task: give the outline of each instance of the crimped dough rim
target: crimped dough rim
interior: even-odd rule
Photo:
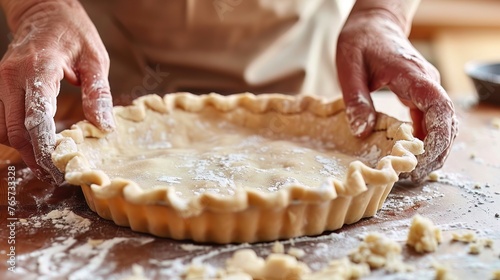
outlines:
[[[53,162],[64,173],[67,182],[74,185],[89,186],[94,196],[99,199],[110,200],[117,197],[122,197],[129,203],[141,205],[162,205],[172,207],[181,217],[190,217],[198,215],[204,211],[227,213],[242,211],[253,207],[281,209],[296,203],[307,203],[312,204],[335,200],[338,196],[353,197],[363,193],[371,186],[382,186],[389,189],[398,179],[400,173],[413,171],[417,164],[416,155],[423,153],[423,143],[411,135],[411,125],[379,113],[376,128],[381,127],[387,138],[394,139],[394,144],[389,155],[382,157],[373,169],[360,161],[355,161],[349,164],[345,178],[328,178],[328,184],[318,188],[309,188],[298,185],[291,185],[276,192],[267,193],[256,190],[241,189],[232,196],[220,196],[206,192],[187,201],[177,196],[173,188],[167,188],[144,190],[136,183],[128,179],[118,178],[111,179],[103,171],[90,169],[89,160],[78,148],[78,144],[83,142],[87,138],[103,138],[107,135],[88,122],[83,121],[58,134],[56,148],[52,155]],[[254,113],[277,112],[281,114],[300,114],[308,111],[319,117],[326,117],[342,113],[345,107],[341,99],[329,102],[310,96],[289,96],[278,94],[255,95],[246,93],[224,96],[213,93],[199,96],[188,93],[176,93],[163,96],[149,95],[136,99],[131,106],[114,108],[115,117],[138,122],[142,121],[149,112],[167,114],[176,108],[196,113],[209,105],[225,113],[239,107]]]

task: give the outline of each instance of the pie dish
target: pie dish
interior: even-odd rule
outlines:
[[[138,98],[130,106],[113,108],[118,129],[106,135],[87,121],[81,121],[58,135],[56,148],[52,156],[55,165],[63,172],[68,183],[81,186],[88,206],[103,218],[112,220],[118,225],[162,237],[219,243],[267,241],[306,235],[316,235],[328,230],[334,230],[374,215],[381,207],[400,173],[413,171],[417,163],[416,155],[423,153],[423,143],[411,135],[411,125],[379,113],[374,133],[366,139],[358,139],[350,134],[342,100],[327,101],[311,96],[289,96],[278,94],[255,95],[248,93],[225,96],[214,94],[197,96],[187,93],[176,93],[163,96],[151,95]]]

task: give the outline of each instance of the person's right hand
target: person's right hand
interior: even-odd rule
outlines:
[[[54,117],[56,110],[56,98],[60,89],[60,82],[64,77],[71,83],[82,87],[83,110],[87,119],[102,130],[111,131],[115,126],[112,111],[112,100],[108,83],[109,58],[97,31],[78,1],[74,0],[47,0],[43,1],[25,0],[0,0],[13,36],[13,40],[0,63],[0,144],[8,145],[18,150],[26,164],[31,168],[39,179],[59,183],[63,181],[62,175],[52,163],[51,156],[55,143],[55,128]]]

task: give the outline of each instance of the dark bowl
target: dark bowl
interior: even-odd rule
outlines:
[[[500,62],[496,63],[472,62],[466,63],[465,70],[466,74],[470,77],[475,87],[480,102],[484,102],[497,105],[500,105]]]

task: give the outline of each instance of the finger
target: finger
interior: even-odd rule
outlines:
[[[430,165],[431,162],[436,160],[442,153],[446,152],[452,143],[453,139],[452,135],[454,110],[452,102],[447,98],[441,94],[435,94],[432,102],[430,98],[425,98],[423,99],[429,103],[422,102],[418,102],[418,100],[422,101],[421,95],[413,98],[419,106],[421,111],[424,112],[424,122],[427,133],[424,140],[424,147],[426,151],[421,159],[420,164],[424,166]],[[442,91],[436,88],[434,92],[440,92]]]
[[[432,161],[428,163],[426,164],[428,165],[423,164],[419,164],[411,173],[409,173],[407,177],[411,177],[411,181],[418,183],[422,183],[432,171],[439,169],[442,167],[445,161],[449,154],[450,149],[446,149],[445,152],[444,152]],[[421,162],[423,158],[427,157],[424,155],[420,155],[416,157],[420,163]]]
[[[2,144],[5,144],[17,150],[21,156],[23,160],[36,174],[43,175],[44,171],[36,163],[30,137],[23,122],[25,114],[24,107],[24,90],[18,82],[19,78],[18,65],[3,63],[0,73],[0,92],[2,99],[0,102],[0,140]]]
[[[24,93],[22,89],[17,87],[13,87],[9,85],[6,85],[2,87],[3,92],[8,92],[9,99],[8,102],[8,106],[4,107],[5,121],[5,126],[8,145],[17,150],[20,154],[23,160],[38,177],[45,177],[47,174],[36,162],[30,136],[23,122],[25,118],[24,103]]]
[[[400,176],[401,179],[406,179],[411,178],[412,181],[416,183],[420,183],[424,182],[427,177],[429,173],[442,167],[451,149],[446,149],[445,152],[440,155],[434,160],[430,162],[426,165],[420,163],[425,156],[426,155],[417,155],[417,159],[419,163],[415,169],[411,172],[406,173],[402,173]]]
[[[451,140],[449,146],[445,148],[444,152],[443,152],[437,157],[433,160],[430,161],[425,158],[428,155],[420,155],[418,158],[419,164],[411,174],[412,180],[416,182],[422,182],[430,172],[439,169],[443,166],[445,161],[449,155],[451,151],[453,141],[456,137],[458,133],[458,121],[456,117],[452,117],[452,123]]]
[[[355,136],[363,138],[369,135],[372,131],[375,125],[376,119],[376,112],[370,94],[368,87],[368,83],[367,74],[364,67],[363,54],[357,49],[352,50],[344,44],[337,47],[337,62],[338,76],[346,108],[346,114],[350,127],[351,131]]]
[[[63,174],[56,168],[51,159],[51,155],[55,146],[55,125],[54,118],[57,106],[56,101],[56,97],[59,92],[60,84],[60,80],[62,77],[62,71],[50,70],[45,71],[39,69],[36,74],[36,78],[31,81],[27,81],[26,85],[25,106],[25,120],[24,124],[28,132],[33,144],[33,150],[35,155],[36,163],[45,170],[47,175],[39,179],[46,181],[51,181],[59,184],[63,182]]]
[[[82,90],[82,96],[83,108],[85,116],[88,120],[99,128],[105,131],[112,131],[115,127],[115,123],[113,113],[113,105],[108,78],[109,67],[109,63],[107,59],[99,59],[94,55],[86,59],[83,63],[79,65]]]
[[[441,167],[448,154],[457,131],[453,104],[442,87],[436,81],[429,77],[421,74],[403,74],[409,72],[403,72],[390,84],[390,88],[399,96],[407,96],[416,108],[412,108],[414,120],[418,121],[420,117],[416,110],[422,112],[424,116],[422,124],[414,123],[417,134],[426,134],[424,141],[424,145],[425,153],[418,158],[419,162],[415,171],[412,176],[415,178],[422,178],[432,171]]]
[[[414,136],[422,140],[424,139],[427,133],[427,131],[424,124],[424,113],[417,108],[410,108],[410,116],[412,120],[413,126],[413,132]]]

